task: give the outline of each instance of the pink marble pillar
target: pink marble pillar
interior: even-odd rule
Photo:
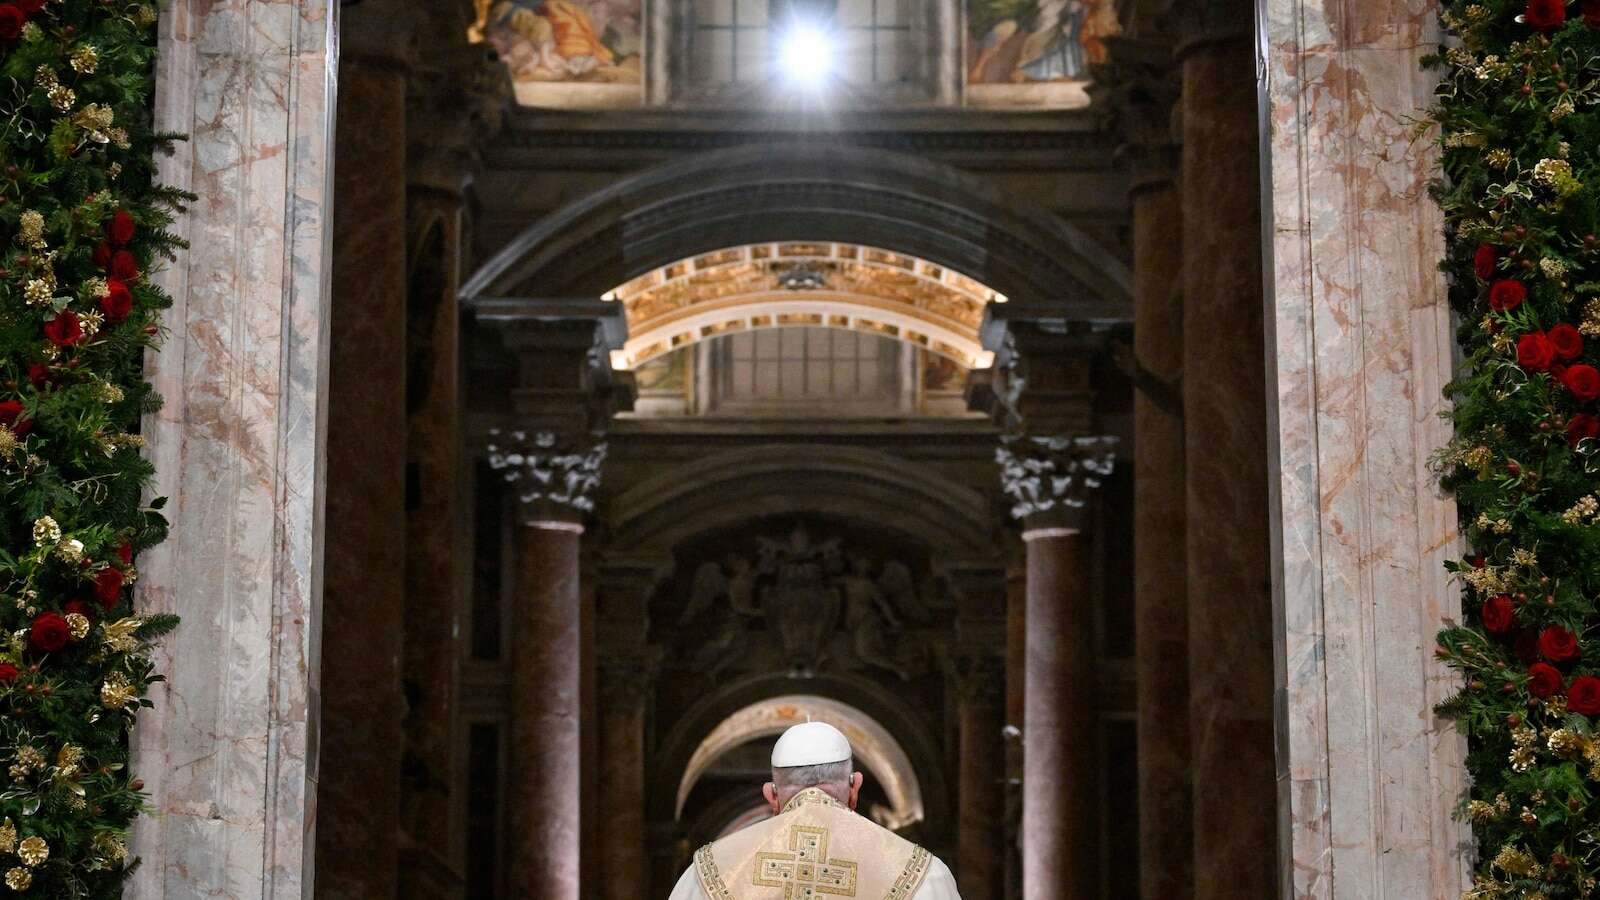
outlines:
[[[406,67],[403,42],[377,39],[360,26],[384,10],[382,4],[363,8],[344,22],[339,87],[342,109],[336,137],[333,289],[328,398],[330,419],[340,425],[328,435],[327,515],[337,537],[325,550],[323,621],[323,716],[317,894],[326,898],[394,897],[398,884],[403,701],[401,690],[401,661],[406,603],[406,271],[393,260],[406,238]]]
[[[598,808],[606,811],[597,823],[599,864],[595,867],[603,900],[635,900],[649,880],[649,862],[646,850],[646,779],[644,745],[647,707],[652,696],[657,665],[654,655],[607,656],[600,665],[599,684],[600,711],[599,724],[600,763]]]
[[[958,771],[957,874],[964,900],[1000,900],[1003,896],[1005,858],[1004,831],[1005,795],[1003,791],[1005,758],[1000,736],[1004,720],[1005,659],[995,652],[973,648],[962,653],[955,662],[952,680],[957,693],[959,767]]]
[[[529,900],[576,900],[580,896],[582,764],[583,614],[580,586],[580,542],[583,516],[592,508],[592,493],[597,487],[606,445],[591,443],[585,435],[496,431],[487,449],[489,465],[504,476],[519,504],[516,521],[511,604],[511,758],[506,815],[512,896]]]
[[[1087,533],[1094,494],[1114,465],[1115,438],[1023,435],[1005,438],[998,455],[1003,490],[1013,503],[1011,513],[1023,521],[1026,559],[1026,604],[1022,842],[1023,858],[1022,889],[1027,900],[1099,896],[1100,819],[1098,734],[1091,542]]]
[[[147,356],[147,373],[166,404],[142,426],[157,473],[151,494],[169,497],[170,538],[140,556],[139,609],[178,612],[184,624],[165,639],[155,662],[168,681],[151,689],[155,707],[141,716],[133,738],[133,768],[145,781],[153,811],[136,825],[132,851],[144,860],[125,888],[128,897],[298,897],[311,895],[316,807],[323,449],[326,431],[329,208],[338,4],[321,0],[273,3],[219,3],[173,0],[161,9],[155,127],[190,136],[158,159],[160,181],[199,195],[173,227],[192,247],[156,275],[174,298],[162,350]]]
[[[579,897],[580,829],[580,635],[579,546],[582,526],[568,520],[523,520],[516,529],[513,611],[511,766],[507,821],[512,895],[529,900],[575,900]]]
[[[1451,815],[1465,787],[1462,738],[1432,714],[1432,705],[1450,694],[1453,678],[1431,656],[1440,621],[1460,617],[1459,598],[1445,578],[1442,561],[1458,551],[1455,506],[1439,494],[1427,465],[1430,454],[1449,438],[1449,423],[1440,418],[1441,386],[1451,375],[1452,329],[1442,276],[1434,266],[1443,253],[1441,216],[1426,191],[1434,160],[1430,143],[1409,133],[1431,98],[1434,80],[1417,62],[1440,46],[1434,4],[1348,4],[1309,0],[1264,0],[1260,66],[1268,141],[1265,237],[1273,259],[1268,278],[1273,539],[1279,548],[1272,578],[1280,628],[1278,636],[1280,897],[1385,900],[1458,897],[1469,884],[1469,828]]]
[[[1194,896],[1203,900],[1271,896],[1278,887],[1274,859],[1276,785],[1274,771],[1272,616],[1268,524],[1267,422],[1264,378],[1256,87],[1249,28],[1249,4],[1232,1],[1204,6],[1233,14],[1238,21],[1207,22],[1178,48],[1182,66],[1183,338],[1183,421],[1186,447],[1186,535],[1194,840]]]
[[[1023,536],[1027,549],[1027,615],[1023,803],[1023,890],[1028,900],[1098,896],[1099,817],[1097,740],[1092,612],[1087,601],[1092,596],[1089,541],[1079,526],[1030,525]]]

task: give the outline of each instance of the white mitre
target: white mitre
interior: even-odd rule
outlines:
[[[793,726],[783,733],[774,746],[771,763],[774,769],[835,763],[852,759],[853,754],[847,738],[837,728],[822,722],[807,722]]]

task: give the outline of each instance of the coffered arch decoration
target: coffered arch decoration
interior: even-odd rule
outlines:
[[[627,176],[532,224],[492,255],[465,284],[462,294],[468,298],[599,296],[654,269],[720,249],[760,242],[823,240],[864,245],[919,258],[974,279],[1007,296],[1018,307],[1079,321],[1117,322],[1131,319],[1131,277],[1125,265],[1083,233],[1044,210],[1023,208],[1001,196],[990,184],[946,164],[879,149],[794,140],[783,144],[757,144],[709,152]]]
[[[630,368],[697,341],[736,331],[789,326],[822,326],[885,335],[922,347],[969,368],[987,368],[994,355],[983,348],[979,334],[987,304],[1007,302],[1008,297],[963,274],[924,259],[874,247],[827,241],[788,241],[730,247],[684,259],[644,273],[603,296],[624,305],[630,338],[612,363],[617,368]]]
[[[760,517],[823,515],[869,522],[926,547],[939,549],[947,559],[984,560],[997,553],[992,529],[997,519],[987,496],[906,459],[870,449],[810,444],[777,445],[724,450],[659,472],[609,500],[610,547],[620,550],[668,553],[692,538]]]
[[[675,814],[679,817],[696,782],[717,759],[730,750],[748,742],[779,735],[789,727],[808,721],[825,722],[840,729],[849,741],[858,765],[869,769],[879,781],[889,801],[887,810],[864,810],[886,827],[897,829],[920,822],[924,817],[921,783],[907,753],[887,728],[858,708],[837,700],[812,694],[786,694],[748,704],[726,717],[700,741],[682,774],[676,795]]]

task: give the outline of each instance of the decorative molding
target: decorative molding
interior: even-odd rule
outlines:
[[[523,523],[536,526],[549,519],[538,515],[539,508],[561,508],[584,514],[594,510],[593,494],[600,484],[601,470],[609,446],[586,438],[563,437],[552,431],[527,432],[518,430],[507,433],[493,428],[486,451],[490,467],[503,474],[504,481],[515,486],[514,495],[529,515]]]
[[[1114,470],[1118,439],[1112,436],[1061,437],[1055,436],[1011,435],[1002,438],[1002,445],[996,449],[996,460],[1001,468],[1001,487],[1013,503],[1011,514],[1018,519],[1085,508],[1093,493]]]

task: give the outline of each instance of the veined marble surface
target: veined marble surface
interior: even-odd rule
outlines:
[[[1433,660],[1434,636],[1444,618],[1459,617],[1459,599],[1441,567],[1458,545],[1454,505],[1439,493],[1426,460],[1450,436],[1440,392],[1451,368],[1452,338],[1442,278],[1435,267],[1443,252],[1440,214],[1424,190],[1434,161],[1429,141],[1410,138],[1434,81],[1417,64],[1439,41],[1435,4],[1419,0],[1348,3],[1325,0],[1259,0],[1263,120],[1267,127],[1268,387],[1274,455],[1274,585],[1278,622],[1278,713],[1283,896],[1298,898],[1456,898],[1467,882],[1466,827],[1449,816],[1464,787],[1463,740],[1430,710],[1450,692],[1451,676]]]
[[[158,277],[177,301],[165,320],[170,332],[162,351],[148,357],[148,373],[167,405],[144,424],[158,473],[153,494],[170,497],[171,538],[141,557],[140,608],[178,612],[184,619],[156,661],[170,681],[152,693],[156,708],[142,715],[134,737],[134,769],[145,781],[157,811],[139,822],[133,848],[145,861],[128,888],[130,897],[310,897],[316,767],[317,677],[328,283],[328,202],[337,51],[337,7],[328,0],[172,0],[162,12],[156,126],[190,134],[162,164],[161,179],[200,195],[177,227],[193,248]]]

